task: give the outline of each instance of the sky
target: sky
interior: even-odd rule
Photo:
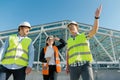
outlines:
[[[43,24],[60,21],[65,20],[70,20],[82,23],[93,25],[94,21],[95,12],[98,7],[99,7],[101,3],[102,7],[102,11],[100,17],[100,24],[99,22],[100,27],[111,29],[118,30],[120,31],[120,0],[0,0],[0,31],[10,30],[13,29],[17,29],[19,24],[24,21],[29,21],[32,26],[37,25]]]

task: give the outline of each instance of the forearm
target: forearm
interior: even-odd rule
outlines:
[[[32,68],[34,60],[34,48],[32,44],[31,44],[29,48],[28,57],[29,58],[28,61],[28,67],[31,67]]]
[[[8,46],[9,42],[9,38],[7,38],[5,42],[1,48],[0,49],[0,63],[1,61],[4,57],[5,53],[6,52],[9,45]]]
[[[66,42],[62,39],[59,40],[59,41],[61,44],[57,46],[59,50],[60,49],[63,48],[66,44]]]
[[[95,19],[94,22],[94,24],[91,31],[90,31],[88,35],[90,38],[94,36],[97,32],[99,27],[99,19]]]
[[[43,48],[40,53],[39,61],[42,62],[47,62],[47,60],[43,57],[45,56],[44,49],[45,48]]]
[[[68,68],[69,63],[68,62],[68,52],[66,55],[66,65]]]
[[[34,58],[34,55],[31,56],[33,57],[29,57],[28,66],[28,67],[32,68],[34,60],[33,56]]]
[[[46,58],[47,62],[48,64],[49,62],[51,58],[52,57],[48,57]]]
[[[94,22],[94,24],[93,29],[92,29],[94,33],[92,34],[94,34],[98,31],[99,23],[99,19],[95,19]]]

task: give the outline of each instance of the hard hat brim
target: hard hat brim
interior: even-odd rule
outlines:
[[[31,27],[29,26],[21,25],[18,27],[27,27],[31,29]]]

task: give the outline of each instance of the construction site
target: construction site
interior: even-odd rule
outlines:
[[[120,42],[120,31],[109,29],[101,27],[99,27],[99,29],[95,36],[89,40],[90,42],[91,53],[92,53],[94,60],[92,63],[92,65],[94,73],[94,80],[119,80],[120,78]],[[42,66],[41,68],[41,63],[39,60],[40,52],[43,47],[44,47],[46,42],[45,42],[48,35],[53,35],[63,39],[66,41],[71,36],[67,28],[68,23],[72,22],[69,20],[62,20],[64,21],[60,21],[43,24],[37,25],[33,25],[28,36],[33,40],[33,42],[35,49],[34,55],[35,57],[33,67],[33,71],[28,76],[27,74],[26,80],[42,80],[42,76],[41,72]],[[69,80],[69,74],[66,74],[65,70],[66,68],[66,47],[63,48],[63,49],[59,51],[60,58],[61,60],[62,72],[58,74],[58,80]],[[1,48],[5,41],[5,40],[9,35],[14,34],[18,32],[18,29],[11,29],[13,30],[1,31],[0,34],[0,46]],[[79,24],[79,32],[88,32],[92,29],[92,25],[82,23],[78,22]],[[9,80],[12,80],[12,76],[11,76]],[[58,44],[60,43],[55,43]]]

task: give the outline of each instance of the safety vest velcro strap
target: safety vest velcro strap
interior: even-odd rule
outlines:
[[[9,50],[8,49],[6,53],[12,52],[13,51],[17,51],[15,50],[23,52],[27,54],[28,52],[25,50],[18,48],[13,48]]]
[[[80,46],[87,46],[89,44],[87,43],[79,43],[81,44],[77,44],[72,46],[68,48],[68,51],[73,48]]]
[[[89,52],[79,52],[75,53],[69,56],[68,58],[72,58],[72,57],[77,55],[81,55],[92,54]]]
[[[3,59],[9,59],[14,58],[12,59],[17,58],[18,58],[23,60],[27,62],[28,62],[28,59],[26,59],[20,56],[8,56]]]

